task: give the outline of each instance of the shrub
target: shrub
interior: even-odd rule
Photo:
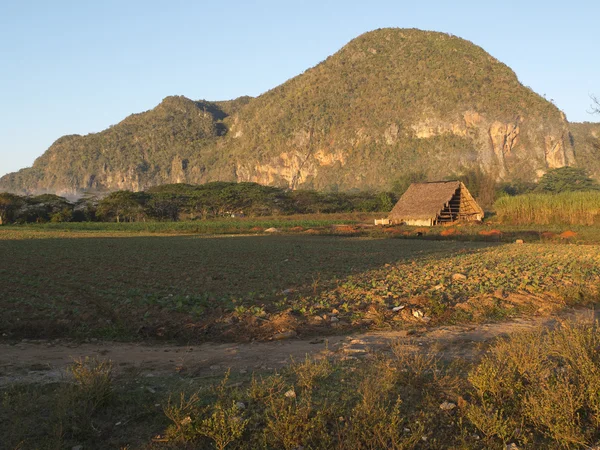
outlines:
[[[73,437],[77,439],[98,439],[97,430],[93,423],[97,415],[110,405],[113,393],[112,363],[108,361],[88,357],[76,360],[67,369],[74,383],[64,385],[60,390],[57,403],[51,419],[54,429],[54,434],[57,442],[63,443],[65,439]]]
[[[77,392],[81,399],[90,405],[92,410],[94,410],[106,404],[112,393],[112,362],[87,357],[85,358],[76,360],[68,369],[74,380],[77,387]]]
[[[491,348],[490,352],[468,377],[474,389],[473,402],[467,407],[466,414],[472,423],[491,440],[499,439],[505,442],[515,439],[524,443],[533,440],[540,443],[556,442],[566,448],[590,445],[600,439],[600,396],[597,389],[600,384],[600,356],[598,352],[600,337],[598,323],[582,322],[570,324],[563,324],[553,331],[518,334],[499,341]]]
[[[229,394],[227,383],[230,378],[228,372],[216,389],[216,400],[206,406],[202,406],[199,393],[194,393],[188,396],[184,393],[179,394],[179,402],[173,402],[171,396],[163,412],[172,423],[166,431],[167,437],[173,440],[183,442],[193,442],[206,439],[212,442],[217,450],[223,450],[242,436],[248,422],[243,416],[243,410]]]

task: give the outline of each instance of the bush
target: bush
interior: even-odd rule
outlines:
[[[563,325],[552,331],[520,334],[498,341],[479,365],[471,372],[469,379],[474,389],[474,397],[466,412],[467,417],[490,441],[500,440],[505,443],[513,439],[524,444],[534,442],[548,444],[555,442],[566,448],[592,445],[600,439],[600,397],[598,389],[600,385],[600,336],[598,323],[583,322]]]
[[[57,404],[53,412],[54,431],[57,441],[63,443],[65,439],[98,439],[97,430],[93,423],[98,414],[109,405],[112,399],[113,391],[112,362],[87,357],[75,361],[67,370],[72,379],[72,383],[63,386],[59,395]]]
[[[230,395],[227,385],[229,372],[225,377],[216,389],[216,400],[208,406],[202,406],[198,392],[186,397],[185,392],[180,394],[179,403],[174,403],[170,397],[164,409],[165,415],[172,421],[172,425],[167,429],[167,437],[175,441],[188,442],[211,441],[217,450],[223,450],[232,443],[240,439],[249,421],[243,418],[243,410]]]

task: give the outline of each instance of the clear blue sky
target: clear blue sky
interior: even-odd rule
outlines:
[[[599,121],[600,117],[588,114],[591,92],[600,95],[599,1],[444,1],[360,0],[252,1],[110,0],[94,1],[0,0],[0,175],[31,165],[57,138],[65,134],[84,134],[100,131],[132,113],[151,109],[167,95],[184,95],[193,99],[221,100],[246,95],[259,95],[323,60],[359,34],[381,27],[405,27],[448,32],[472,41],[514,69],[522,83],[553,100],[571,121]]]

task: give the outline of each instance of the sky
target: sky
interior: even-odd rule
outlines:
[[[205,1],[104,0],[100,1],[30,0],[0,0],[0,175],[29,166],[61,135],[98,132],[134,113],[151,109],[168,95],[183,95],[191,99],[224,100],[244,95],[257,96],[317,64],[362,33],[384,27],[416,28],[446,32],[470,40],[513,69],[522,83],[552,101],[565,112],[569,121],[600,121],[600,116],[590,114],[591,94],[600,95],[600,34],[597,26],[600,15],[600,1],[471,1],[335,0],[255,1],[251,0]]]

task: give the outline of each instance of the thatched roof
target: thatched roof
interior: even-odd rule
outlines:
[[[461,185],[461,181],[441,181],[443,182],[412,183],[399,200],[390,213],[389,219],[408,219],[421,220],[434,219],[451,199]]]

